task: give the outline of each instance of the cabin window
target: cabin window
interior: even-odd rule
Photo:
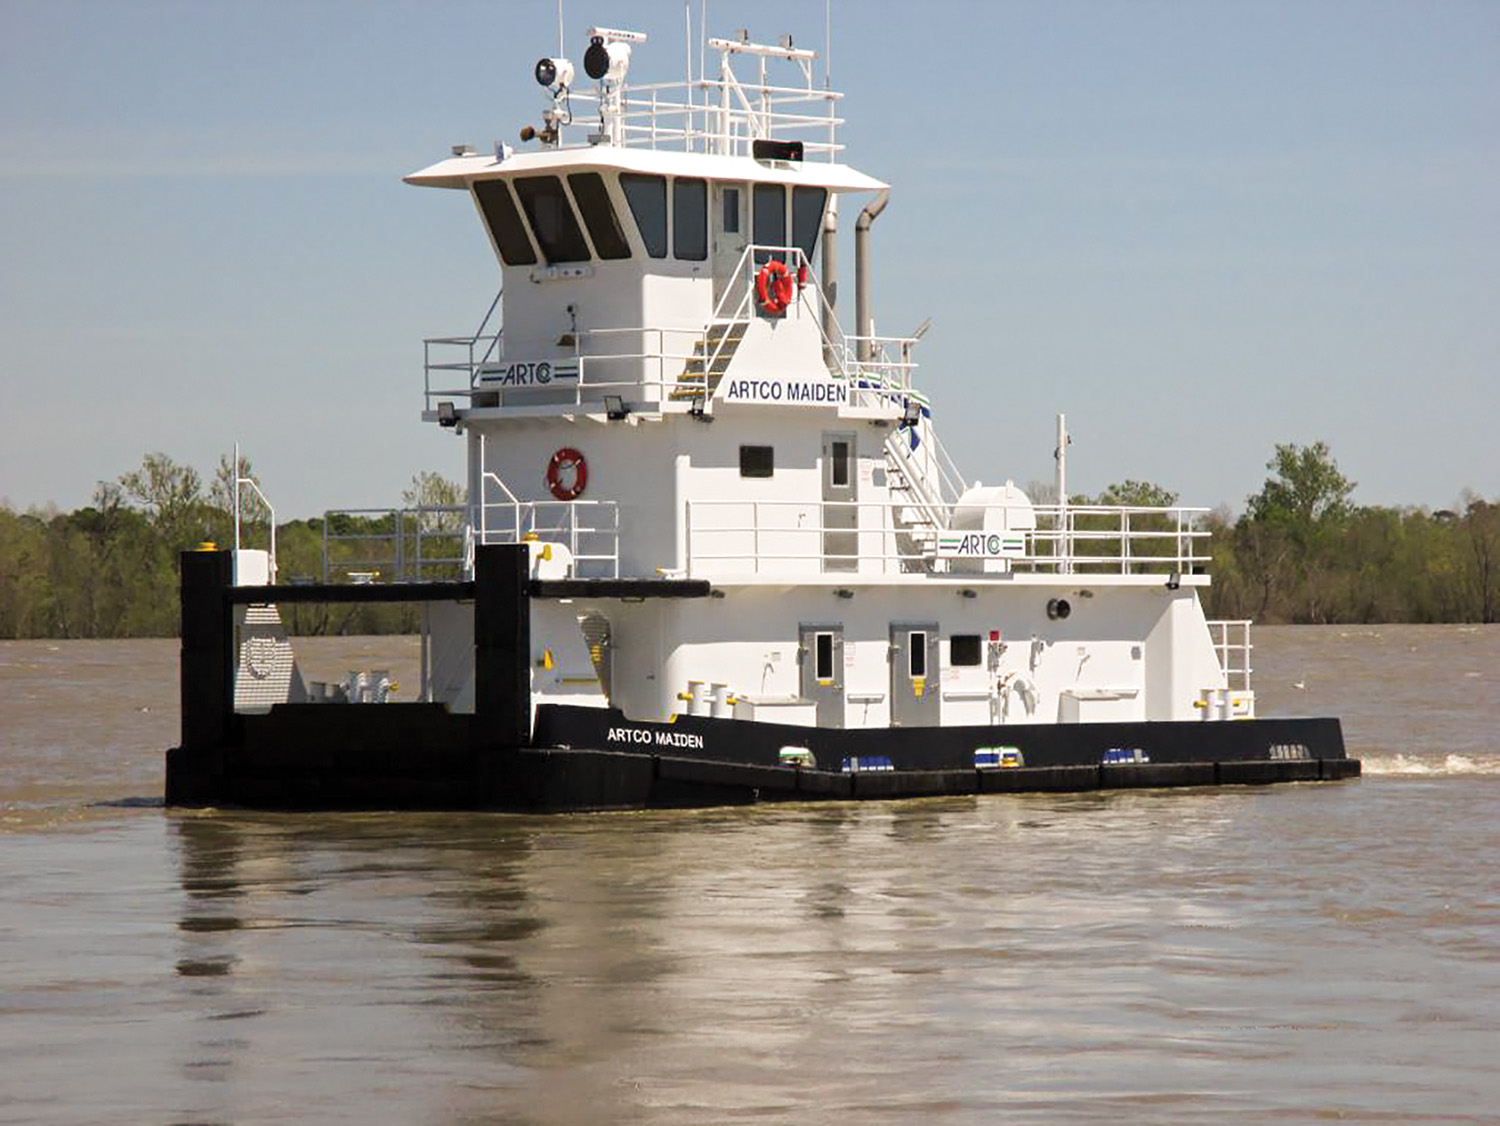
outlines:
[[[648,253],[652,258],[664,258],[667,252],[666,180],[662,177],[628,173],[621,173],[621,185]]]
[[[673,186],[674,257],[681,260],[704,260],[707,256],[707,181],[699,179],[677,178]]]
[[[845,440],[833,440],[830,444],[830,484],[835,487],[846,488],[851,484],[851,443]]]
[[[950,666],[978,666],[981,662],[981,636],[977,635],[953,635],[950,640]]]
[[[621,259],[630,257],[630,249],[609,196],[603,177],[598,173],[586,172],[569,175],[568,182],[598,256],[602,259]]]
[[[912,679],[925,678],[927,674],[926,665],[926,655],[927,635],[925,631],[911,631],[908,635],[908,669],[909,675]]]
[[[815,659],[814,677],[819,681],[832,681],[835,675],[834,670],[834,635],[830,632],[817,632],[814,639]]]
[[[827,199],[827,190],[819,187],[795,186],[792,194],[793,244],[798,247],[806,258],[812,259],[821,230],[824,207]]]
[[[786,245],[786,192],[784,186],[776,184],[755,184],[752,193],[753,225],[753,238],[758,246],[779,247]],[[757,250],[755,257],[758,264],[774,258],[783,257],[766,250]]]
[[[485,222],[504,263],[511,266],[535,264],[537,259],[526,230],[506,182],[499,179],[476,181],[473,185],[473,190]]]
[[[591,259],[588,247],[560,179],[554,176],[519,177],[515,182],[516,190],[541,250],[549,262],[577,262]]]
[[[722,230],[726,233],[738,233],[740,229],[740,189],[736,187],[725,187],[722,192],[723,208]]]
[[[774,473],[774,448],[770,446],[761,446],[741,445],[740,450],[740,476],[746,478],[771,478]]]

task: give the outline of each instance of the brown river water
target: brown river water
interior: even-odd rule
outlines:
[[[176,642],[0,642],[0,1123],[481,1123],[1500,1122],[1500,627],[1259,628],[1254,680],[1261,715],[1338,714],[1366,777],[1345,783],[534,818],[505,815],[281,815],[161,809],[162,750],[176,740]],[[405,687],[416,685],[416,643],[402,638],[298,641],[312,678],[337,679],[350,668],[389,667]]]

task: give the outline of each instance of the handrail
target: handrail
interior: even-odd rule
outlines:
[[[901,509],[913,507],[907,500],[853,501],[695,499],[686,501],[686,567],[689,575],[700,574],[704,563],[737,562],[760,574],[768,562],[816,563],[821,560],[854,561],[856,570],[890,571],[889,563],[919,563],[927,571],[959,574],[977,570],[1008,570],[1136,574],[1188,574],[1210,559],[1195,547],[1211,533],[1192,524],[1191,517],[1209,510],[1120,506],[1085,506],[1084,516],[1112,516],[1118,524],[1107,528],[1030,528],[1006,532],[998,538],[1021,542],[1000,554],[970,554],[966,548],[946,548],[943,541],[959,542],[970,534],[983,541],[992,537],[981,515],[978,528],[946,531],[903,528],[898,520]],[[973,510],[998,514],[995,527],[1010,527],[1012,519],[1026,513],[1057,520],[1055,506],[973,505]],[[833,554],[826,550],[824,532],[854,536],[859,550]],[[1176,516],[1170,528],[1144,528],[1130,523],[1130,516]],[[855,526],[831,526],[825,517],[831,509],[856,511]],[[1134,552],[1131,545],[1165,545],[1161,554]],[[900,538],[911,537],[912,549],[902,551]],[[708,550],[715,536],[721,541],[722,550]]]
[[[236,550],[240,550],[242,519],[240,496],[241,487],[248,485],[254,492],[266,509],[269,529],[268,569],[270,585],[276,584],[278,570],[276,540],[276,518],[274,508],[255,480],[249,476],[240,475],[235,478],[233,499],[234,511],[234,541]],[[235,457],[237,467],[239,462],[238,446],[236,446]]]
[[[910,506],[920,510],[929,524],[936,528],[946,528],[950,522],[951,510],[941,497],[932,497],[927,476],[917,465],[907,438],[900,428],[887,435],[885,445],[888,461],[894,461],[901,475],[904,486],[913,494],[914,503]]]
[[[467,508],[462,505],[419,505],[401,508],[346,508],[325,510],[322,523],[322,581],[327,584],[334,569],[349,574],[364,568],[389,570],[388,581],[422,581],[427,572],[436,567],[464,568],[463,529]],[[341,542],[388,546],[377,554],[358,554],[334,560],[334,546]],[[352,531],[337,532],[332,527],[339,516],[364,521],[365,526]],[[457,554],[431,554],[425,547],[433,541],[458,543]],[[428,527],[432,516],[446,518],[435,528]],[[389,530],[375,526],[388,520]],[[457,521],[445,519],[457,516]]]
[[[1252,667],[1249,657],[1254,647],[1251,643],[1250,636],[1252,621],[1247,619],[1230,620],[1209,620],[1207,624],[1216,654],[1228,688],[1235,691],[1250,692]],[[1230,630],[1240,629],[1241,635],[1238,641],[1230,639]],[[1239,664],[1232,663],[1232,655],[1239,655]],[[1233,683],[1236,677],[1240,678],[1240,684]]]
[[[557,537],[565,542],[573,558],[575,571],[581,577],[619,578],[619,506],[615,501],[561,500],[521,501],[497,473],[482,467],[480,494],[470,513],[470,526],[478,525],[474,538],[478,544],[520,543],[533,534],[542,539]],[[487,500],[485,489],[489,486],[496,488],[505,499],[498,501]],[[507,519],[497,526],[490,524],[491,511]],[[481,439],[481,467],[486,452]],[[596,514],[597,520],[585,519]]]

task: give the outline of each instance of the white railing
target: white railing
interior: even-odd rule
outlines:
[[[951,531],[945,536],[918,536],[897,520],[910,501],[841,502],[691,499],[686,504],[687,573],[694,578],[726,573],[805,574],[851,570],[861,574],[908,573],[915,570],[955,574],[1003,571],[1039,573],[1120,574],[1156,574],[1168,579],[1191,573],[1210,558],[1198,549],[1210,534],[1196,526],[1196,517],[1208,510],[1094,506],[1066,509],[1067,519],[1059,519],[1059,509],[991,506],[988,515],[978,505],[965,511],[993,527]],[[854,527],[825,520],[825,512],[836,509],[855,510]],[[993,529],[1024,522],[1027,514],[1035,514],[1037,528],[996,533]],[[1075,513],[1091,519],[1072,520]]]
[[[1226,686],[1233,691],[1249,692],[1251,686],[1251,653],[1253,646],[1250,639],[1251,620],[1212,620],[1207,623],[1220,666],[1226,678]]]
[[[465,400],[476,406],[475,395],[495,394],[494,406],[599,406],[607,395],[618,394],[632,402],[661,403],[691,385],[682,381],[691,362],[702,362],[703,387],[733,340],[723,326],[750,323],[754,316],[755,276],[764,261],[773,257],[783,261],[797,279],[795,306],[817,326],[830,373],[847,384],[851,406],[927,410],[929,400],[913,387],[915,337],[847,336],[831,313],[832,335],[824,328],[821,281],[810,259],[797,247],[754,243],[745,248],[709,319],[701,328],[666,328],[637,325],[572,331],[572,352],[543,358],[508,354],[498,319],[501,296],[498,292],[476,332],[470,335],[432,337],[424,340],[424,407],[431,412],[441,400]],[[947,484],[963,482],[952,462],[938,448]]]
[[[1066,573],[1087,565],[1096,567],[1107,558],[1110,567],[1126,574],[1141,565],[1158,570],[1165,559],[1189,565],[1209,562],[1209,557],[1195,554],[1194,545],[1211,534],[1198,526],[1209,508],[1081,505],[1033,506],[1039,528],[1030,534],[1037,548],[1047,548],[1039,557],[1050,561],[1053,568]],[[1078,548],[1078,544],[1091,545],[1117,544],[1119,553],[1105,557]],[[1138,551],[1142,544],[1154,544],[1171,551]],[[1185,571],[1190,568],[1183,566],[1174,569]]]
[[[588,129],[590,143],[599,136],[612,145],[679,149],[683,151],[750,156],[752,141],[769,138],[802,140],[805,154],[832,160],[843,147],[837,142],[837,127],[844,122],[834,111],[843,94],[814,85],[813,51],[785,46],[768,46],[741,40],[709,39],[706,45],[721,53],[718,77],[668,83],[607,85],[558,93],[550,117],[561,128]],[[791,86],[771,82],[767,64],[773,59],[792,64],[800,81]],[[734,73],[734,56],[751,57],[758,71],[754,80],[743,81]]]
[[[532,539],[565,544],[573,558],[575,576],[582,578],[619,578],[619,515],[617,503],[612,501],[522,501],[490,470],[481,474],[484,485],[483,500],[474,506],[471,516],[474,542],[478,544],[516,544]],[[491,495],[497,495],[502,499],[490,500]]]
[[[437,337],[424,339],[424,407],[433,410],[435,398],[467,397],[472,390],[475,373],[503,354],[503,329],[499,319],[504,288],[497,293],[476,331],[469,336]],[[447,379],[458,373],[462,373],[468,386],[454,389],[432,388],[434,376]]]
[[[380,581],[396,582],[462,578],[468,572],[465,521],[467,508],[457,505],[429,505],[401,508],[328,509],[323,516],[322,559],[322,581],[326,583],[358,573],[377,576]]]
[[[473,396],[486,393],[497,394],[505,406],[550,405],[601,406],[605,395],[619,394],[633,401],[660,402],[676,388],[683,368],[693,356],[693,346],[703,334],[700,329],[669,329],[634,326],[577,331],[572,355],[544,359],[507,357],[502,343],[496,337],[443,337],[426,339],[425,406],[430,411],[443,399],[466,399],[475,405]],[[446,373],[462,374],[464,384],[434,388],[434,376]],[[458,359],[447,359],[457,351]]]

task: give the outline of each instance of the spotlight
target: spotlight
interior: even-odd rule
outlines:
[[[607,420],[616,421],[624,420],[629,414],[630,410],[620,395],[606,395],[603,399]]]
[[[456,428],[459,420],[457,411],[453,402],[444,400],[437,403],[437,421],[442,428]]]
[[[607,41],[603,35],[593,35],[584,58],[585,73],[592,79],[618,83],[624,80],[630,64],[631,48],[629,42]]]
[[[574,78],[574,65],[566,58],[556,58],[544,57],[537,62],[534,71],[535,78],[539,85],[550,88],[564,89],[571,86]]]
[[[1071,613],[1071,604],[1065,599],[1052,599],[1047,603],[1046,610],[1047,617],[1051,620],[1062,620],[1068,618]]]
[[[848,600],[854,598],[854,593],[851,589],[845,588],[836,588],[833,592],[836,597],[844,600]]]
[[[1170,591],[1177,591],[1180,587],[1181,576],[1179,571],[1173,570],[1170,574],[1166,583],[1166,589]]]

